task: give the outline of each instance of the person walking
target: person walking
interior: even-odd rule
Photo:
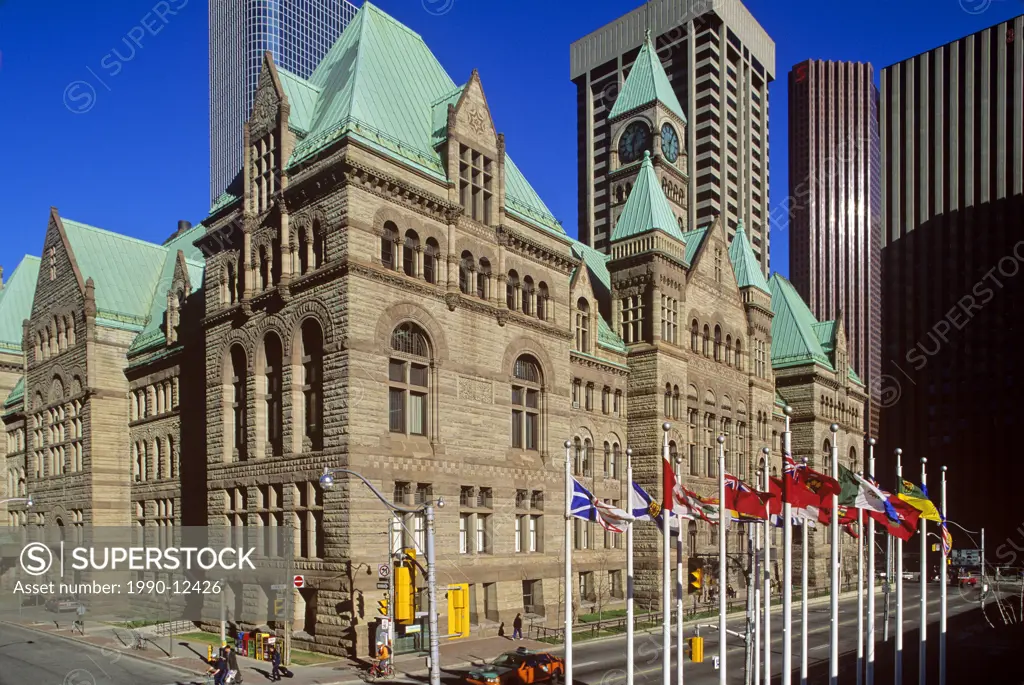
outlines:
[[[236,651],[231,647],[233,646],[229,644],[225,646],[225,658],[228,668],[232,673],[230,683],[240,684],[243,682],[241,671],[238,665]]]
[[[513,640],[522,640],[522,619],[521,614],[517,613],[514,619],[513,624]]]
[[[281,654],[276,645],[271,648],[271,658],[272,670],[270,680],[273,681],[280,681],[281,679],[280,673],[281,661]]]
[[[224,685],[228,669],[227,663],[224,655],[223,650],[219,650],[218,656],[210,668],[207,673],[213,677],[215,685]]]

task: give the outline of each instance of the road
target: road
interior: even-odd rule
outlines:
[[[161,685],[192,681],[177,670],[168,668],[80,643],[7,624],[0,624],[0,685]]]

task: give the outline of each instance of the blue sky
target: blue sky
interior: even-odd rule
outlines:
[[[202,0],[123,0],[85,3],[69,0],[0,0],[0,130],[3,134],[0,180],[0,263],[9,274],[25,252],[39,255],[50,205],[58,207],[63,216],[159,243],[176,229],[176,220],[202,221],[209,206],[209,179],[207,4]],[[421,34],[456,82],[464,82],[473,68],[478,68],[499,131],[505,132],[509,151],[570,234],[576,231],[576,161],[575,90],[569,79],[569,43],[642,3],[638,0],[378,0],[377,4]],[[777,44],[776,82],[770,88],[771,203],[774,208],[788,197],[786,75],[793,64],[808,58],[869,61],[879,68],[1024,12],[1024,0],[866,0],[840,3],[815,0],[746,0],[748,8]],[[783,227],[771,236],[772,268],[788,274],[788,240]]]

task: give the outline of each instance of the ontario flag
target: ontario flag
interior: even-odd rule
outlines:
[[[767,507],[768,503],[774,496],[769,492],[761,492],[755,490],[735,476],[725,473],[725,497],[724,508],[731,510],[742,516],[747,516],[767,520],[769,512]]]

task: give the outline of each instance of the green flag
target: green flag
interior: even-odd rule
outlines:
[[[926,492],[912,482],[904,479],[900,479],[898,493],[898,497],[920,511],[922,518],[937,522],[941,522],[941,517],[937,509],[928,497]]]

